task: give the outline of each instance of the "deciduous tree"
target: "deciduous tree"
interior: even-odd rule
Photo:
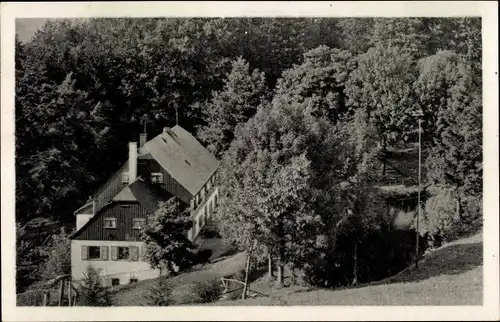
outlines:
[[[248,63],[241,57],[232,62],[232,69],[224,82],[224,86],[221,91],[214,92],[212,99],[201,106],[202,112],[206,124],[198,129],[198,137],[206,143],[207,148],[219,158],[225,151],[233,139],[236,126],[245,122],[254,115],[258,106],[265,101],[267,91],[264,74],[255,69],[251,71]]]
[[[404,142],[410,139],[415,128],[416,120],[412,115],[416,109],[416,105],[413,84],[416,78],[416,65],[411,55],[402,49],[392,46],[386,47],[381,45],[369,49],[366,53],[359,56],[357,60],[357,68],[351,73],[346,85],[347,104],[354,109],[363,109],[368,122],[375,124],[381,145],[385,149],[389,143]]]
[[[285,99],[302,103],[310,108],[315,116],[320,117],[324,117],[333,121],[337,121],[341,115],[345,113],[347,109],[346,107],[345,86],[350,72],[354,70],[355,66],[354,58],[350,52],[325,46],[321,46],[310,50],[303,54],[303,62],[299,65],[294,65],[294,67],[283,72],[282,76],[278,82],[275,95]]]
[[[145,257],[152,267],[161,269],[166,268],[168,272],[174,274],[187,267],[191,262],[191,252],[194,248],[192,242],[188,239],[187,232],[191,228],[192,224],[189,214],[184,205],[174,197],[165,202],[161,202],[158,209],[152,217],[148,218],[147,226],[143,230],[141,234],[141,239],[146,243],[146,252]]]

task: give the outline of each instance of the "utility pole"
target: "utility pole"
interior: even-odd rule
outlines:
[[[416,234],[416,248],[415,267],[418,268],[419,256],[419,226],[420,222],[421,202],[420,200],[421,196],[421,124],[422,120],[419,115],[418,124],[418,202],[417,211]]]

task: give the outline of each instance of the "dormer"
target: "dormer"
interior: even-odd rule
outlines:
[[[84,225],[94,216],[95,212],[95,201],[91,201],[86,204],[80,208],[75,211],[74,213],[76,217],[76,229],[78,230]]]

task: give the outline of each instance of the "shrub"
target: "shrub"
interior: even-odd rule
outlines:
[[[40,268],[40,274],[44,280],[49,280],[55,278],[60,275],[71,273],[71,242],[69,238],[70,234],[63,229],[62,229],[60,234],[53,235],[51,240],[47,247],[41,250],[41,254],[46,257],[46,259]]]
[[[193,256],[193,260],[194,264],[201,264],[209,262],[213,252],[209,249],[201,249]]]
[[[148,293],[145,295],[149,305],[154,306],[169,306],[174,303],[172,295],[172,291],[173,289],[167,276],[163,275],[158,278],[153,286],[148,289]]]
[[[100,277],[98,272],[92,267],[88,265],[86,274],[84,274],[84,279],[82,284],[79,289],[79,293],[81,304],[84,306],[112,306],[113,302],[111,294],[109,291],[109,288],[102,285],[102,281]]]
[[[213,278],[208,280],[202,281],[196,281],[193,286],[192,291],[193,294],[196,298],[196,303],[208,303],[217,301],[221,297],[223,289],[220,280],[216,278]]]
[[[438,243],[452,240],[458,237],[463,232],[464,228],[462,224],[456,207],[457,203],[457,200],[451,192],[442,192],[439,194],[431,197],[427,200],[421,221],[420,230],[421,235],[429,234],[431,240]]]
[[[476,229],[482,226],[483,211],[482,198],[480,197],[471,196],[469,197],[465,197],[462,201],[462,205],[463,217],[465,217],[467,221],[470,225],[472,229]]]

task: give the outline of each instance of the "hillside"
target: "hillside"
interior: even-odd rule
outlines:
[[[303,286],[287,287],[276,289],[269,286],[264,277],[257,280],[250,285],[250,290],[262,293],[257,297],[244,300],[231,301],[221,300],[207,305],[228,305],[232,306],[247,305],[481,305],[483,298],[483,284],[482,233],[459,240],[427,253],[420,263],[418,270],[411,267],[392,277],[381,281],[359,286],[334,290],[313,288]],[[189,304],[191,286],[195,281],[212,279],[235,272],[244,267],[245,257],[242,252],[229,258],[213,264],[206,265],[200,269],[185,273],[171,279],[174,289],[174,296],[179,304]],[[123,288],[117,291],[116,295],[117,305],[147,305],[144,295],[148,288],[153,285],[155,280],[147,280]]]
[[[482,235],[478,234],[471,237],[456,241],[428,253],[421,262],[418,269],[412,267],[391,278],[368,285],[338,290],[295,288],[285,288],[281,290],[276,290],[267,297],[262,297],[245,300],[218,302],[211,305],[334,305],[481,305],[483,301],[483,280]]]

